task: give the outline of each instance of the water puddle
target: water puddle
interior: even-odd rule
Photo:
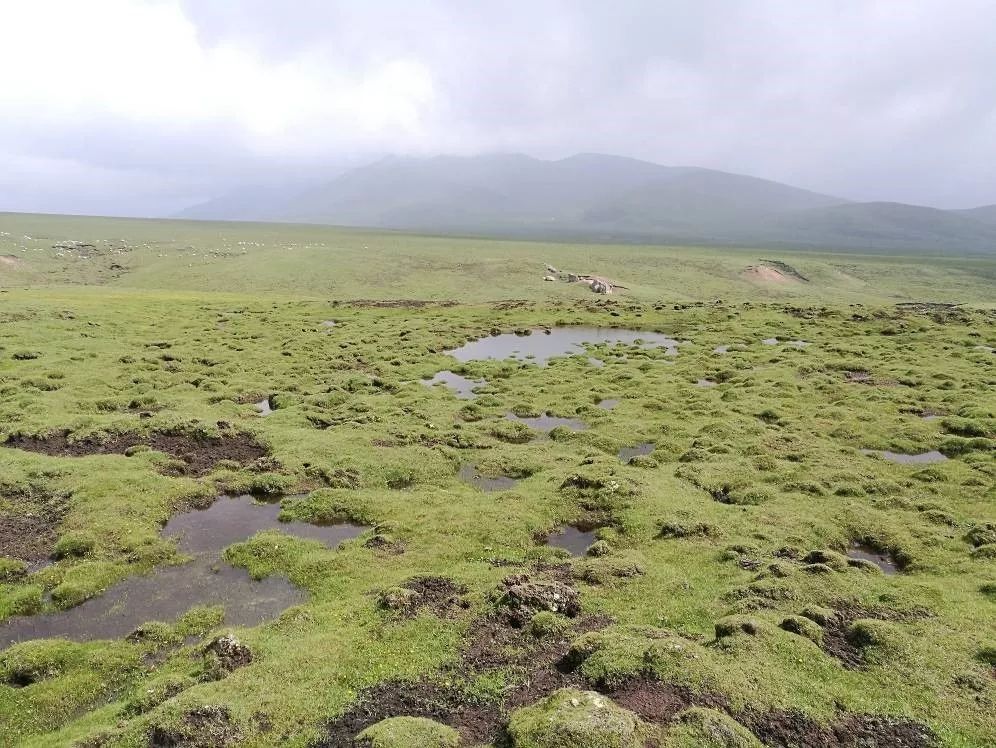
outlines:
[[[533,330],[530,335],[500,334],[472,341],[460,347],[445,352],[461,361],[488,359],[499,359],[534,360],[543,365],[552,357],[581,354],[586,351],[586,345],[627,345],[638,344],[645,349],[664,348],[670,356],[676,354],[679,341],[663,334],[646,331],[578,326],[555,327],[549,330]]]
[[[787,341],[787,345],[800,349],[804,348],[810,345],[811,343],[807,341],[799,340],[793,340],[791,341]]]
[[[604,410],[611,410],[615,408],[621,401],[620,399],[614,398],[601,399],[597,404],[597,407]]]
[[[245,570],[233,567],[220,559],[224,547],[246,539],[260,530],[275,529],[299,537],[319,540],[332,547],[363,532],[365,527],[349,524],[315,525],[299,522],[280,523],[277,518],[280,510],[278,504],[257,504],[249,495],[234,498],[221,497],[206,509],[187,512],[172,518],[162,530],[163,537],[176,538],[179,549],[194,558],[190,562],[177,566],[157,568],[148,575],[126,579],[103,594],[68,610],[40,615],[13,617],[0,624],[0,647],[32,639],[61,637],[79,641],[120,638],[148,621],[172,621],[195,606],[225,606],[225,624],[232,626],[253,626],[274,618],[287,608],[305,602],[308,594],[282,577],[274,576],[258,581],[252,580]]]
[[[458,399],[473,399],[477,396],[473,391],[474,388],[488,384],[485,380],[475,380],[469,379],[448,370],[444,370],[434,375],[431,379],[421,380],[421,384],[431,388],[438,384],[442,384],[451,390]]]
[[[853,542],[847,552],[848,558],[866,561],[873,563],[877,566],[887,575],[891,575],[896,574],[899,570],[897,563],[887,554],[881,552],[875,548],[865,544]]]
[[[459,469],[458,476],[461,480],[483,491],[488,492],[502,491],[511,489],[519,482],[518,480],[504,475],[492,478],[481,475],[475,466],[469,463],[464,463]]]
[[[777,345],[779,341],[777,337],[770,337],[772,338],[763,339],[761,342],[766,345]]]
[[[558,528],[547,537],[546,546],[567,550],[574,558],[584,556],[586,551],[595,541],[598,527],[585,524],[577,524]]]
[[[861,454],[870,455],[876,454],[889,461],[902,464],[931,464],[946,461],[948,458],[938,451],[934,450],[917,454],[909,454],[897,453],[886,450],[873,450],[861,449]]]
[[[729,345],[717,345],[713,350],[713,352],[719,354],[723,354],[727,353],[729,349]]]
[[[261,416],[265,416],[269,415],[273,412],[270,401],[270,397],[268,397],[254,404],[254,408],[258,411]]]
[[[715,381],[708,379],[700,379],[695,383],[700,387],[713,387],[717,384]]]
[[[599,359],[592,357],[588,357],[587,362],[592,366],[596,368],[602,368],[605,366],[605,362]]]
[[[624,447],[618,451],[618,458],[624,463],[628,463],[633,457],[650,455],[655,450],[655,444],[652,442],[644,442],[631,447]]]
[[[588,425],[582,421],[577,419],[559,417],[544,415],[533,417],[519,417],[512,413],[508,413],[505,417],[506,419],[523,423],[538,431],[544,432],[548,432],[559,426],[563,426],[575,431],[582,431],[587,429]]]

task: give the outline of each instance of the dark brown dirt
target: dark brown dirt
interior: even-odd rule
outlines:
[[[233,722],[228,707],[207,705],[192,709],[183,716],[182,725],[154,725],[149,728],[148,737],[148,748],[224,748],[237,744],[242,738],[240,730]]]
[[[415,610],[428,609],[438,616],[444,617],[456,611],[469,608],[469,603],[461,597],[468,591],[466,587],[447,577],[439,576],[417,576],[408,580],[401,585],[405,589],[417,593],[419,597]]]
[[[90,438],[69,441],[69,431],[61,431],[44,437],[13,435],[6,440],[5,446],[53,456],[70,457],[115,454],[123,454],[131,447],[142,445],[171,456],[182,462],[183,466],[169,472],[176,474],[200,477],[209,473],[219,461],[232,461],[245,466],[267,455],[267,450],[246,434],[234,434],[221,437],[203,437],[185,434],[154,432],[146,436],[135,434],[126,434],[114,436],[102,441]]]
[[[847,635],[848,628],[855,621],[861,619],[869,619],[900,622],[918,620],[928,616],[930,612],[920,609],[904,612],[881,608],[875,609],[852,605],[843,605],[835,609],[835,614],[824,625],[821,647],[826,653],[836,658],[848,669],[858,669],[866,665],[863,650],[850,641]]]
[[[325,734],[312,748],[360,748],[354,737],[369,726],[389,717],[408,715],[429,718],[457,729],[465,745],[492,744],[504,748],[509,745],[505,729],[510,712],[566,687],[594,688],[651,723],[668,726],[684,710],[693,706],[712,708],[727,714],[755,733],[764,744],[776,748],[935,748],[937,738],[925,725],[903,718],[874,715],[842,713],[828,724],[815,721],[799,711],[734,709],[724,695],[706,691],[701,693],[681,684],[658,682],[641,675],[615,684],[589,683],[568,658],[572,642],[583,633],[602,629],[612,622],[605,616],[578,617],[568,629],[539,638],[516,624],[500,606],[492,615],[474,621],[465,636],[460,661],[435,680],[413,681],[389,680],[365,690],[350,709],[327,725]],[[470,682],[475,676],[499,669],[512,676],[512,683],[498,702],[473,698],[458,684]],[[871,615],[902,617],[917,615],[842,607],[839,614],[842,621]],[[506,589],[520,577],[511,577],[501,589]]]
[[[57,532],[67,508],[68,497],[47,492],[33,487],[5,486],[0,483],[0,499],[11,506],[7,511],[0,511],[0,547],[2,555],[21,560],[29,564],[38,563],[50,557],[57,538]]]
[[[801,712],[775,710],[767,712],[744,711],[733,716],[753,732],[765,745],[777,748],[930,748],[939,744],[933,732],[923,724],[903,718],[866,714],[844,714],[829,724],[816,722]]]
[[[450,300],[435,301],[433,300],[397,299],[383,300],[363,299],[343,301],[333,301],[331,306],[336,307],[340,306],[368,308],[385,308],[418,309],[429,307],[450,307],[457,306],[458,302]]]
[[[475,700],[457,686],[425,681],[386,681],[365,691],[355,705],[328,725],[326,735],[314,744],[315,748],[348,748],[358,745],[353,738],[364,729],[384,719],[395,716],[416,716],[429,718],[457,729],[466,745],[489,744],[504,745],[504,729],[509,711],[533,702],[560,688],[581,684],[581,678],[561,666],[573,639],[582,633],[604,627],[609,621],[603,617],[592,617],[582,620],[568,632],[540,640],[520,629],[510,627],[505,619],[497,616],[475,621],[466,637],[461,662],[446,679],[449,684],[495,668],[505,668],[520,675],[518,685],[509,691],[502,702]]]

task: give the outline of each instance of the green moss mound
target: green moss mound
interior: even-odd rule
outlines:
[[[641,723],[635,714],[619,707],[605,697],[594,692],[571,689],[561,689],[538,703],[518,710],[512,714],[508,729],[514,748],[642,748]]]
[[[357,736],[357,744],[371,748],[456,748],[459,744],[459,734],[455,729],[426,718],[418,717],[402,716],[385,719],[366,729]]]

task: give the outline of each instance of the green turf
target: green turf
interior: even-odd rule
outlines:
[[[0,438],[69,429],[71,439],[156,430],[217,432],[219,420],[257,437],[275,458],[259,472],[224,466],[203,478],[165,476],[160,453],[58,458],[0,446],[0,518],[22,511],[32,490],[69,497],[58,532],[66,557],[34,575],[0,565],[0,617],[78,603],[126,577],[181,558],[157,531],[169,517],[226,489],[282,490],[286,516],[312,520],[344,518],[378,526],[335,550],[272,531],[228,548],[226,558],[258,577],[282,573],[312,595],[272,623],[236,632],[254,651],[254,663],[220,680],[210,679],[193,637],[224,631],[215,611],[198,611],[141,641],[31,642],[0,652],[0,745],[147,745],[150,725],[172,725],[194,705],[225,705],[245,746],[306,745],[366,687],[386,679],[446,673],[471,622],[493,610],[493,592],[503,577],[558,554],[537,544],[536,537],[593,509],[613,520],[598,554],[571,562],[585,612],[611,615],[612,625],[575,643],[591,682],[617,682],[637,673],[723,695],[737,708],[799,709],[824,722],[840,710],[905,716],[928,724],[945,746],[982,747],[995,743],[996,566],[987,523],[996,523],[996,357],[981,346],[996,346],[996,261],[641,247],[576,246],[419,237],[310,227],[0,216],[0,281]],[[614,325],[667,333],[684,342],[675,356],[637,346],[591,352],[607,362],[596,369],[580,354],[545,365],[505,361],[457,362],[444,351],[486,333],[558,324]],[[866,665],[850,670],[819,649],[803,612],[844,604],[894,611],[898,619],[854,624]],[[470,609],[442,617],[425,610],[410,620],[381,609],[378,596],[416,574],[445,575],[466,586]],[[503,416],[509,411],[576,417],[591,427],[519,444]],[[542,281],[545,264],[613,277],[631,289],[607,299],[566,283]],[[890,577],[837,556],[854,539],[891,551],[905,570]],[[419,382],[444,368],[489,381],[472,404]],[[786,261],[810,281],[769,285],[743,279],[741,270],[763,258]],[[457,469],[470,460],[484,473],[522,476],[511,490],[488,494],[458,480]],[[903,465],[860,453],[861,449],[914,453],[939,449],[952,459],[933,465]],[[774,554],[784,547],[826,551],[818,569]],[[516,673],[484,672],[473,687],[494,697]],[[651,456],[623,466],[615,452],[644,440],[657,445]],[[379,306],[350,299],[458,300],[457,305]],[[704,718],[690,719],[664,740],[691,746]],[[963,302],[958,310],[901,309],[895,301]],[[365,545],[376,532],[405,545],[398,556]],[[69,239],[95,243],[97,253],[51,248]],[[249,403],[269,394],[276,410],[264,419]],[[550,616],[534,622],[537,636],[561,629]],[[809,341],[804,348],[761,343],[770,338]],[[612,411],[596,407],[603,397],[621,400]],[[9,685],[27,672],[31,685]]]

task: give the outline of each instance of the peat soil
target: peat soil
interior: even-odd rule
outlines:
[[[505,728],[511,711],[539,700],[560,688],[573,687],[597,690],[650,723],[667,726],[684,710],[697,705],[722,711],[753,732],[767,747],[784,748],[934,748],[938,739],[926,725],[905,718],[841,712],[829,723],[817,722],[800,711],[735,708],[723,694],[696,691],[682,684],[662,682],[640,675],[612,684],[591,682],[580,673],[569,655],[573,640],[584,632],[599,630],[611,624],[610,617],[598,615],[577,617],[569,628],[539,638],[500,612],[473,621],[465,637],[459,661],[433,678],[418,681],[388,680],[366,689],[349,709],[327,724],[323,735],[311,748],[360,748],[355,738],[363,729],[393,716],[415,716],[431,719],[457,729],[465,745],[491,744],[504,748],[511,745]],[[472,696],[461,684],[469,684],[474,677],[497,669],[515,678],[499,700]]]
[[[850,637],[849,632],[852,623],[863,619],[898,622],[916,621],[927,617],[931,614],[923,608],[905,612],[882,608],[868,608],[846,604],[835,608],[835,613],[823,623],[823,637],[820,645],[824,652],[840,661],[846,669],[860,669],[866,664],[863,648]]]
[[[0,496],[11,505],[9,509],[0,512],[0,547],[2,555],[26,562],[29,568],[39,566],[50,559],[58,534],[58,529],[67,509],[68,497],[39,490],[16,487],[11,489],[0,488]]]
[[[235,433],[220,437],[207,437],[184,434],[153,432],[146,436],[138,434],[122,434],[103,440],[88,438],[70,441],[68,431],[61,431],[42,437],[35,436],[13,435],[6,440],[5,446],[52,456],[67,457],[80,457],[96,455],[123,454],[132,447],[145,446],[153,450],[167,454],[184,464],[170,468],[170,473],[201,477],[211,472],[215,465],[222,461],[232,461],[245,466],[267,455],[269,451],[247,434]]]

